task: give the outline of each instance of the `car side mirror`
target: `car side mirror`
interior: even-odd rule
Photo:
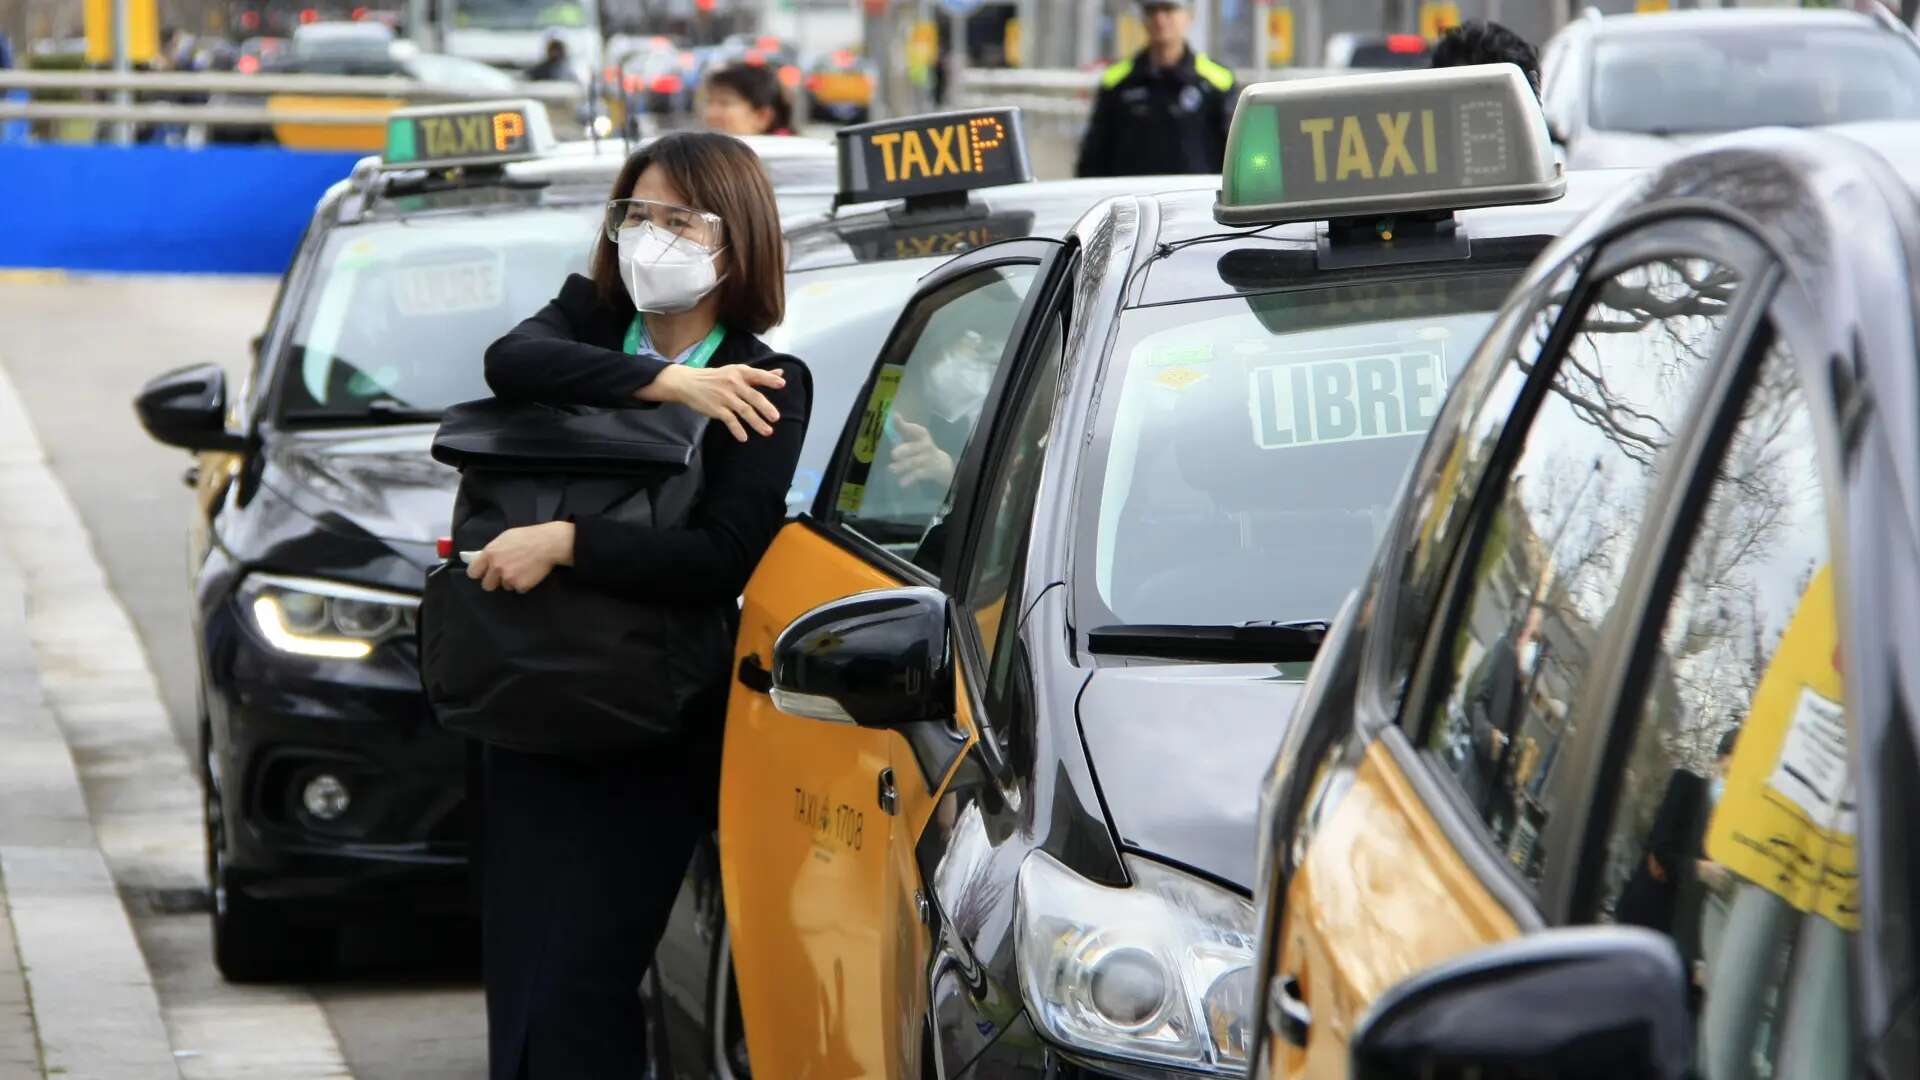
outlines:
[[[224,370],[218,364],[206,363],[174,370],[150,380],[135,400],[135,409],[141,423],[151,437],[162,443],[195,451],[239,449],[243,444],[242,437],[226,430],[227,394]]]
[[[1630,1076],[1647,1080],[1684,1080],[1692,1057],[1692,1031],[1685,968],[1672,940],[1640,928],[1601,927],[1555,930],[1530,935],[1469,954],[1417,974],[1382,995],[1355,1030],[1351,1043],[1353,1080],[1437,1080],[1466,1076],[1567,1080]]]
[[[954,674],[949,639],[947,598],[935,588],[915,587],[864,592],[819,606],[796,618],[780,635],[774,644],[771,695],[776,708],[794,715],[876,728],[892,728],[924,721],[950,719],[954,708]]]

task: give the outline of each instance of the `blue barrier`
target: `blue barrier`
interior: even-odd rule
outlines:
[[[53,268],[87,271],[148,272],[277,273],[284,270],[319,197],[333,183],[347,176],[360,154],[291,151],[273,147],[175,147],[35,144],[0,146],[0,267]]]

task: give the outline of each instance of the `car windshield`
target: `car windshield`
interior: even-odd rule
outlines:
[[[315,282],[294,332],[291,366],[280,393],[280,414],[291,419],[363,418],[380,410],[433,411],[490,394],[483,375],[483,350],[507,330],[549,302],[568,273],[585,272],[590,243],[604,211],[598,204],[589,207],[517,209],[493,213],[419,217],[339,228],[328,237],[318,263]]]
[[[1329,619],[1346,593],[1360,582],[1403,479],[1456,374],[1477,345],[1519,271],[1482,269],[1133,309],[1123,314],[1104,397],[1086,490],[1075,570],[1081,624],[1227,626]]]
[[[808,365],[813,379],[814,397],[810,423],[788,502],[789,514],[810,508],[842,428],[887,336],[918,285],[918,278],[939,259],[908,262],[876,262],[809,271],[789,275],[786,320],[763,337],[770,348],[802,358]]]
[[[581,3],[564,0],[458,0],[454,25],[463,28],[498,30],[532,30],[562,27],[582,27],[588,25],[586,9]]]
[[[1591,125],[1598,130],[1664,135],[1726,131],[1769,125],[1804,127],[1860,121],[1920,118],[1920,52],[1903,36],[1871,30],[1805,30],[1786,34],[1773,29],[1750,28],[1686,34],[1634,35],[1602,40],[1595,48],[1591,93]]]

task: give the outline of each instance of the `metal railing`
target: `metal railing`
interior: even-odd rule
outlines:
[[[434,103],[526,97],[546,104],[556,132],[577,128],[576,112],[585,97],[582,88],[570,82],[527,82],[506,91],[428,83],[392,76],[290,75],[216,73],[0,70],[0,120],[11,119],[231,127],[262,127],[274,124],[329,125],[363,125],[379,121],[376,115],[316,106],[269,105],[266,99],[275,96],[388,99],[410,103]],[[122,93],[151,96],[206,95],[214,100],[204,104],[172,101],[72,100],[75,95]],[[8,100],[6,90],[56,94],[56,100]]]

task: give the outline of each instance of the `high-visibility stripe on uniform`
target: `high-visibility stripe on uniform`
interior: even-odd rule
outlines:
[[[1213,60],[1204,53],[1198,53],[1195,58],[1195,68],[1198,75],[1223,93],[1231,90],[1235,82],[1235,77],[1231,70]]]

